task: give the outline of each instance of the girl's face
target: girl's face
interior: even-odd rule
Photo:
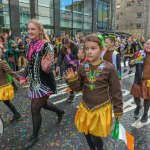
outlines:
[[[150,52],[150,40],[148,40],[144,45],[144,49],[146,52]]]
[[[105,38],[105,45],[107,49],[108,49],[114,46],[114,42],[111,42],[111,40],[107,38],[106,40]]]
[[[85,58],[85,54],[83,49],[79,49],[78,54],[78,58],[80,59],[84,59]]]
[[[31,40],[35,40],[39,39],[41,31],[40,30],[34,23],[29,23],[28,26],[28,35]]]
[[[115,42],[115,46],[119,46],[119,43],[117,42]]]
[[[99,45],[97,44],[99,43],[88,41],[86,41],[85,44],[85,51],[89,61],[92,62],[96,61],[96,60],[100,59],[101,50]]]
[[[133,38],[131,37],[129,37],[128,40],[128,42],[131,42],[129,43],[133,42]]]

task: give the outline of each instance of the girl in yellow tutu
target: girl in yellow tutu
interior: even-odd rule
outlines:
[[[14,90],[12,86],[9,82],[7,76],[8,72],[12,77],[16,78],[19,82],[19,77],[15,72],[11,70],[7,63],[1,59],[2,53],[2,49],[0,49],[0,101],[3,101],[6,106],[12,111],[14,115],[11,121],[12,122],[13,122],[21,118],[21,117],[20,113],[16,110],[15,106],[12,104],[10,100],[13,98],[14,98]]]
[[[110,132],[111,127],[112,123],[112,106],[113,104],[114,114],[116,118],[121,116],[123,111],[122,108],[123,107],[121,87],[117,75],[117,73],[113,65],[103,60],[100,56],[104,46],[104,41],[102,35],[95,34],[91,34],[86,37],[84,50],[88,58],[87,62],[80,64],[80,65],[76,74],[72,69],[66,69],[66,79],[68,80],[69,86],[71,89],[78,92],[82,90],[83,92],[82,100],[80,104],[77,112],[75,118],[75,124],[78,131],[84,133],[88,144],[91,150],[103,150],[103,142],[101,137],[107,137]],[[111,93],[111,102],[109,96]]]

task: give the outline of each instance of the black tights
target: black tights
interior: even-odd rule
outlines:
[[[87,142],[90,148],[90,150],[103,150],[103,139],[102,141],[101,137],[97,137],[90,134],[86,135],[85,135]]]
[[[34,137],[38,136],[39,131],[41,126],[42,120],[41,112],[41,108],[43,108],[57,113],[57,115],[61,114],[63,110],[60,109],[56,107],[53,103],[49,102],[47,102],[48,98],[49,97],[41,97],[43,98],[34,99],[32,100],[31,105],[32,120],[33,124],[33,135]]]
[[[148,113],[148,112],[150,105],[150,99],[144,99],[144,114],[147,115]],[[141,102],[140,98],[134,97],[135,105],[136,103],[137,107],[140,107],[141,103]]]
[[[4,101],[3,101],[6,106],[12,111],[14,115],[18,115],[19,113],[16,109],[14,105],[12,104],[10,100],[6,100]]]

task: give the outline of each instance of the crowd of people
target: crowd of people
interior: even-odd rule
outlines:
[[[71,104],[75,99],[75,92],[83,92],[82,99],[75,117],[75,124],[78,131],[83,133],[91,150],[103,150],[103,142],[102,137],[106,137],[110,134],[110,130],[112,125],[112,110],[113,108],[115,118],[119,120],[123,113],[123,104],[120,80],[122,77],[122,73],[128,72],[130,75],[133,71],[133,67],[136,66],[135,79],[131,91],[131,95],[133,95],[135,103],[137,107],[134,111],[134,117],[138,117],[139,112],[142,107],[140,98],[144,99],[144,112],[140,122],[147,122],[148,118],[148,112],[150,104],[150,73],[149,69],[150,59],[150,40],[144,40],[144,38],[136,39],[132,36],[126,37],[118,37],[114,34],[107,34],[94,33],[84,36],[76,36],[70,39],[69,35],[64,35],[58,38],[52,36],[48,36],[44,33],[44,29],[41,23],[37,19],[33,19],[28,22],[28,35],[23,38],[15,38],[5,33],[0,33],[0,99],[14,114],[11,122],[15,121],[21,118],[21,114],[19,112],[11,102],[14,96],[14,88],[16,85],[12,77],[19,81],[21,85],[29,82],[30,84],[28,92],[28,96],[31,100],[31,113],[32,117],[33,131],[30,139],[25,146],[25,149],[31,148],[38,140],[38,136],[42,121],[41,108],[55,112],[58,117],[58,123],[60,123],[65,112],[65,111],[57,107],[51,102],[47,101],[50,96],[57,91],[54,77],[59,76],[66,79],[66,82],[70,88],[70,94],[66,101]],[[124,65],[124,70],[121,70],[121,61]]]

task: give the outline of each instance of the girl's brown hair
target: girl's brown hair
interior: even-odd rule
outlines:
[[[45,34],[43,26],[39,21],[40,20],[34,19],[33,19],[29,21],[28,24],[32,23],[38,27],[40,31],[41,32],[39,37],[40,37],[41,40],[44,40],[48,42],[50,41],[47,35]]]
[[[93,33],[88,35],[87,34],[84,44],[88,41],[90,42],[94,42],[98,44],[101,49],[101,42],[98,37],[98,34],[97,33]]]

